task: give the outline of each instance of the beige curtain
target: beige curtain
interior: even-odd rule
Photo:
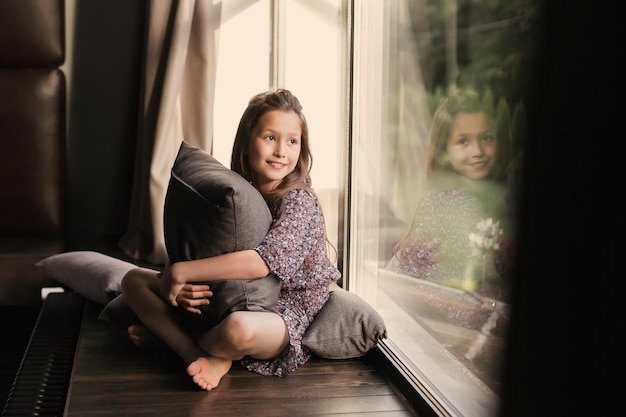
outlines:
[[[221,3],[213,4],[213,0],[149,0],[147,10],[147,36],[145,44],[143,87],[133,188],[127,233],[119,240],[121,249],[135,259],[157,265],[167,263],[163,232],[163,207],[172,165],[182,139],[210,152],[212,147],[213,114],[218,45],[218,31],[221,19]]]

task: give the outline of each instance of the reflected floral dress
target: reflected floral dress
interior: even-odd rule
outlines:
[[[398,273],[439,283],[448,286],[461,289],[475,291],[494,298],[502,298],[502,279],[511,267],[512,261],[512,242],[510,236],[510,227],[502,201],[505,196],[504,191],[492,187],[482,196],[477,190],[466,187],[448,188],[435,187],[426,193],[415,216],[409,236],[400,250],[388,263],[386,268]],[[475,184],[486,185],[487,181],[482,181]]]
[[[304,334],[313,320],[329,298],[328,286],[340,278],[340,273],[328,257],[324,219],[317,196],[311,189],[296,189],[289,192],[283,199],[282,205],[272,211],[274,219],[282,217],[280,223],[272,227],[263,241],[255,249],[264,260],[272,273],[281,280],[281,288],[275,312],[285,321],[290,338],[288,348],[278,357],[272,360],[258,360],[247,357],[240,362],[246,369],[264,375],[286,376],[308,361],[312,354],[301,343]]]

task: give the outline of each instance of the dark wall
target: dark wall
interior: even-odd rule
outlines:
[[[624,170],[623,136],[624,104],[621,83],[621,40],[622,16],[604,2],[551,0],[542,4],[545,12],[540,54],[533,71],[532,105],[528,106],[529,140],[520,228],[519,272],[513,289],[512,314],[500,416],[603,416],[624,414],[622,333],[624,326],[624,247],[623,216],[626,211],[622,197]]]
[[[70,65],[68,144],[68,244],[70,250],[88,248],[103,241],[117,240],[126,229],[132,181],[132,171],[139,113],[140,77],[144,31],[145,0],[76,0],[74,37],[68,40],[73,50]]]

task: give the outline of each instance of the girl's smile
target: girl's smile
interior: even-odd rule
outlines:
[[[270,191],[284,178],[295,169],[299,159],[301,146],[302,122],[298,114],[292,111],[287,112],[276,110],[265,113],[259,120],[256,127],[253,131],[248,151],[248,158],[252,173],[253,183],[262,190]]]

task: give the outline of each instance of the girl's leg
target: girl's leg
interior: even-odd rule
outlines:
[[[229,371],[233,360],[238,360],[247,355],[260,359],[270,359],[279,355],[288,345],[289,337],[285,323],[278,314],[267,312],[235,312],[231,314],[219,324],[201,336],[197,342],[183,327],[175,310],[159,296],[159,282],[155,271],[138,268],[127,273],[122,282],[122,289],[127,302],[146,327],[171,348],[188,364],[187,371],[197,385],[206,390],[210,390],[218,385],[224,375]]]
[[[128,335],[130,340],[135,346],[143,348],[170,349],[163,341],[158,338],[146,327],[142,324],[135,324],[131,325],[127,328]]]
[[[188,364],[203,356],[207,355],[185,329],[180,321],[179,317],[174,308],[166,303],[159,295],[159,282],[155,271],[142,268],[137,268],[128,272],[122,282],[122,291],[127,302],[145,326],[156,336],[171,348]]]
[[[230,314],[215,327],[198,338],[198,345],[205,351],[212,355],[222,357],[229,357],[233,359],[240,359],[247,355],[261,360],[275,358],[288,346],[289,338],[287,328],[282,318],[277,313],[266,312],[238,311]]]
[[[220,379],[225,373],[220,375],[220,367],[219,358],[229,358],[236,361],[247,355],[259,359],[271,359],[276,357],[289,345],[289,336],[286,325],[280,316],[274,313],[266,312],[259,312],[241,311],[232,313],[215,327],[200,337],[198,341],[200,347],[212,356],[201,357],[188,365],[187,372],[198,385],[206,389],[206,386],[216,386]]]

